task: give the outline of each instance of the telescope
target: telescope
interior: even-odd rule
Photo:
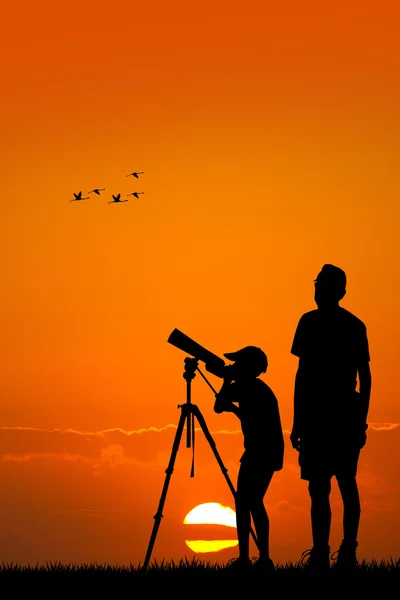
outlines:
[[[197,417],[198,422],[210,446],[235,499],[236,491],[228,475],[228,470],[225,466],[217,450],[215,442],[197,405],[191,403],[191,381],[194,377],[196,369],[216,394],[216,392],[197,366],[197,361],[204,361],[206,370],[223,379],[232,367],[226,366],[224,360],[215,354],[209,351],[179,330],[175,328],[168,338],[168,342],[191,356],[192,358],[185,357],[185,369],[184,378],[186,382],[186,403],[177,406],[181,409],[181,415],[177,428],[167,469],[163,488],[161,494],[157,511],[154,517],[154,523],[142,570],[146,570],[149,564],[152,551],[163,514],[162,513],[170,480],[173,472],[176,458],[185,424],[187,425],[187,448],[193,448],[193,455],[191,473],[192,478],[194,474],[194,451],[195,417]],[[258,548],[259,546],[256,536],[250,524],[250,532]]]
[[[197,360],[204,362],[206,370],[218,377],[223,378],[225,373],[229,366],[226,366],[224,360],[215,354],[211,352],[196,342],[178,329],[174,329],[168,338],[168,342],[190,355]]]

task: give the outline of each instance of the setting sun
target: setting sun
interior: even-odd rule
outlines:
[[[197,554],[202,553],[207,553],[216,552],[237,546],[239,541],[235,540],[214,540],[216,541],[208,540],[197,540],[195,541],[187,540],[186,543],[191,550]]]
[[[209,502],[198,505],[189,512],[184,519],[184,525],[213,525],[224,526],[232,528],[236,528],[236,515],[235,511],[228,507],[215,502]],[[195,553],[208,553],[215,552],[236,546],[238,543],[237,539],[210,539],[208,540],[200,539],[198,540],[185,540],[186,545]],[[202,534],[205,534],[204,528],[201,528]]]
[[[212,524],[223,525],[236,528],[236,514],[232,509],[215,502],[210,502],[201,504],[192,509],[186,516],[184,520],[184,524]]]

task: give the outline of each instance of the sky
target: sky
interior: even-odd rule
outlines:
[[[400,383],[398,378],[399,208],[399,8],[394,2],[279,2],[169,2],[57,2],[23,0],[5,7],[0,59],[3,212],[1,221],[0,372],[0,560],[7,562],[141,562],[146,552],[187,387],[183,377],[185,353],[166,341],[175,327],[218,356],[250,344],[264,349],[270,365],[263,377],[277,395],[286,442],[284,469],[275,475],[265,500],[271,515],[271,557],[282,562],[298,559],[311,543],[308,494],[288,439],[293,413],[293,389],[297,360],[289,351],[300,314],[313,309],[313,280],[325,262],[344,268],[349,282],[342,304],[366,323],[370,346],[372,383],[368,441],[360,460],[359,478],[362,508],[358,556],[378,559],[400,555],[399,519]],[[235,536],[231,527],[212,531],[182,524],[186,514],[200,503],[217,502],[233,508],[232,495],[200,429],[196,435],[195,476],[190,478],[191,451],[182,443],[168,490],[165,512],[153,551],[154,558],[176,559],[193,555],[185,540]],[[242,441],[236,417],[213,413],[214,391],[222,381],[205,372],[212,389],[198,373],[192,383],[192,401],[199,406],[235,482]],[[333,489],[332,547],[340,543],[340,501]],[[74,193],[99,187],[106,190],[83,201],[70,203]],[[234,549],[199,556],[224,562],[238,551]],[[108,204],[118,192],[129,202]],[[126,176],[134,171],[143,172],[138,179]]]

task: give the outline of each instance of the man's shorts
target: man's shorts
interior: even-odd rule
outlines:
[[[356,476],[357,472],[360,449],[353,444],[335,443],[337,444],[318,443],[314,441],[304,441],[300,449],[298,460],[300,468],[301,479],[308,480],[312,477],[316,476],[318,477],[325,476],[330,478],[334,476],[338,477],[343,476]]]

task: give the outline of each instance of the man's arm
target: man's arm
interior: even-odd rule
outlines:
[[[372,381],[370,367],[368,361],[364,361],[357,369],[359,382],[359,392],[357,392],[358,400],[356,423],[356,439],[358,447],[362,449],[365,445],[367,440],[367,432],[368,426],[367,419],[369,407]]]
[[[294,389],[294,411],[292,431],[289,438],[294,449],[299,450],[300,448],[300,441],[302,426],[302,416],[304,401],[304,358],[301,358],[304,348],[305,326],[305,318],[304,315],[299,320],[292,343],[291,354],[298,357],[298,367],[295,378]]]
[[[358,368],[359,383],[359,387],[361,410],[361,416],[362,422],[366,424],[369,410],[372,381],[370,366],[369,362],[365,360]]]
[[[291,443],[294,449],[299,450],[300,446],[300,441],[302,430],[302,418],[304,398],[304,392],[302,360],[299,358],[299,365],[295,376],[294,397],[294,413],[292,430],[290,436]]]

